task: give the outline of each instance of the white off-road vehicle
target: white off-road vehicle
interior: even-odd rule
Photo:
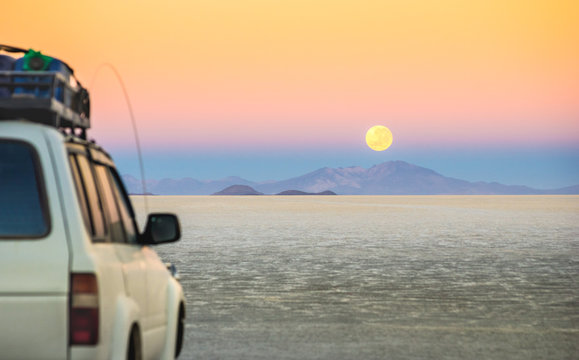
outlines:
[[[100,147],[85,139],[89,121],[88,92],[77,82],[70,81],[71,73],[48,70],[46,64],[51,58],[31,53],[26,69],[0,71],[0,359],[175,359],[180,352],[184,333],[185,300],[181,285],[150,246],[156,244],[172,242],[181,238],[178,219],[173,214],[150,214],[144,231],[139,232],[130,200],[110,156]],[[20,50],[0,45],[0,49],[12,51]]]

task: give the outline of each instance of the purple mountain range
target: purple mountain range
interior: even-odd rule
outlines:
[[[402,161],[389,161],[372,167],[368,169],[360,167],[334,168],[323,168],[301,176],[285,180],[262,183],[254,182],[238,177],[229,177],[217,180],[202,181],[191,178],[152,180],[146,182],[147,192],[159,195],[209,195],[220,191],[232,185],[241,185],[248,186],[263,194],[275,194],[289,190],[296,190],[311,193],[316,193],[330,190],[341,195],[503,195],[548,194],[579,194],[579,185],[559,189],[545,190],[534,189],[526,186],[512,185],[505,185],[494,182],[471,182],[444,176],[432,170]],[[137,194],[142,192],[141,181],[129,175],[124,175],[123,179],[130,193]]]

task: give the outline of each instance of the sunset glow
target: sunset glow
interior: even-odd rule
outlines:
[[[476,146],[480,148],[577,146],[579,135],[579,2],[571,0],[553,1],[498,0],[386,1],[321,0],[173,1],[35,1],[3,3],[3,18],[0,27],[4,43],[41,50],[71,63],[83,83],[90,84],[96,68],[105,61],[114,64],[125,79],[140,126],[145,149],[208,151],[219,149],[258,151],[263,149],[285,151],[322,148],[361,149],[360,134],[376,123],[388,123],[401,149],[426,149]],[[129,120],[121,91],[114,77],[103,70],[92,84],[93,136],[106,145],[121,148],[132,146]]]

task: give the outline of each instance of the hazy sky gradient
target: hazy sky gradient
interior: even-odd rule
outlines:
[[[324,166],[369,165],[399,159],[430,167],[446,175],[473,180],[491,180],[545,187],[579,184],[579,2],[542,0],[407,0],[401,1],[307,0],[192,0],[142,1],[132,0],[3,2],[0,29],[3,43],[40,50],[69,62],[85,85],[91,85],[94,127],[90,134],[113,152],[122,170],[134,174],[133,140],[127,112],[119,85],[109,70],[103,69],[93,81],[94,72],[102,62],[113,63],[125,79],[139,123],[149,177],[211,177],[242,174],[251,180],[280,179]],[[377,123],[389,127],[395,136],[392,148],[375,154],[363,143],[366,130]]]

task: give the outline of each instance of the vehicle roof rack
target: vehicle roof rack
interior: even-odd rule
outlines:
[[[60,128],[69,129],[73,134],[76,129],[81,129],[81,137],[86,138],[86,131],[90,126],[90,99],[88,91],[77,80],[71,67],[58,59],[47,56],[31,49],[27,50],[0,44],[0,50],[9,53],[25,53],[19,58],[0,54],[0,119],[23,119]]]

